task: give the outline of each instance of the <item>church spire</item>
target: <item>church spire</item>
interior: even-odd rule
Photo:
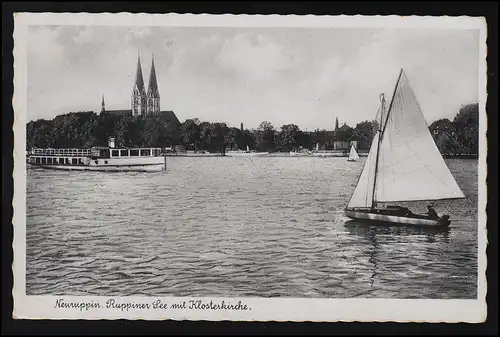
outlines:
[[[336,131],[339,127],[338,117],[336,117],[335,125],[335,129]]]
[[[101,110],[101,113],[105,111],[105,107],[104,94],[102,94]]]
[[[154,55],[152,59],[152,63],[151,70],[149,80],[149,86],[148,91],[151,91],[154,95],[155,97],[159,97],[158,87],[157,82],[155,67],[154,60]]]
[[[138,53],[138,58],[136,74],[135,82],[134,87],[132,94],[131,100],[132,116],[137,116],[146,114],[147,102],[146,92],[145,90],[144,83],[141,66],[140,56]]]
[[[138,89],[142,92],[143,91],[145,91],[144,86],[144,82],[142,72],[140,57],[139,53],[138,56],[138,58],[136,74],[135,84]]]
[[[158,86],[154,61],[154,55],[153,55],[148,87],[147,98],[148,99],[147,104],[147,114],[153,113],[155,114],[160,112],[160,98]]]

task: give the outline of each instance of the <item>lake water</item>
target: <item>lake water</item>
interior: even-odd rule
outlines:
[[[307,157],[291,158],[233,157],[181,158],[169,157],[167,171],[155,173],[118,173],[76,172],[27,169],[26,287],[28,295],[42,294],[61,295],[282,297],[329,298],[477,298],[477,160],[449,159],[447,163],[468,199],[435,202],[435,210],[451,214],[452,226],[445,230],[368,226],[350,221],[342,214],[363,167],[365,157],[358,162],[347,162],[346,158],[321,158]],[[425,203],[413,203],[410,208],[416,212],[425,212]]]

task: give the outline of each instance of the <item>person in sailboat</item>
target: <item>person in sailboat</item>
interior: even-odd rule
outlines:
[[[434,219],[439,219],[439,217],[437,213],[432,207],[433,206],[429,205],[427,207],[428,211],[427,214],[429,218]]]

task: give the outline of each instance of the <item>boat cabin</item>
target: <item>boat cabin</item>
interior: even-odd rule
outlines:
[[[161,148],[123,148],[95,147],[91,149],[32,149],[29,154],[28,163],[42,165],[47,165],[82,166],[89,165],[90,161],[93,160],[97,163],[98,159],[123,158],[131,158],[144,157],[161,156],[162,152]],[[108,164],[106,159],[103,164]]]
[[[35,148],[31,150],[29,157],[28,162],[32,164],[49,165],[70,165],[72,166],[87,165],[89,161],[85,159],[90,156],[91,152],[90,149],[74,149],[70,148],[60,149],[41,149]]]
[[[137,157],[162,156],[162,148],[119,148],[99,147],[95,147],[91,149],[91,159],[105,158],[107,159],[111,158],[130,157]]]

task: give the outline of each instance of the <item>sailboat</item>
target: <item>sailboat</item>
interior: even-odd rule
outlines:
[[[459,187],[439,151],[431,135],[417,100],[403,69],[401,68],[389,107],[385,109],[385,100],[382,93],[381,98],[381,104],[376,117],[378,124],[377,130],[371,145],[370,151],[356,187],[344,212],[349,218],[388,225],[442,226],[447,227],[451,223],[449,215],[438,216],[429,205],[429,214],[413,214],[408,208],[399,206],[391,206],[379,207],[379,203],[392,203],[412,201],[430,201],[446,199],[460,199],[466,197]]]
[[[348,161],[357,161],[359,158],[359,156],[355,148],[353,143],[351,146],[350,152],[348,157]]]

